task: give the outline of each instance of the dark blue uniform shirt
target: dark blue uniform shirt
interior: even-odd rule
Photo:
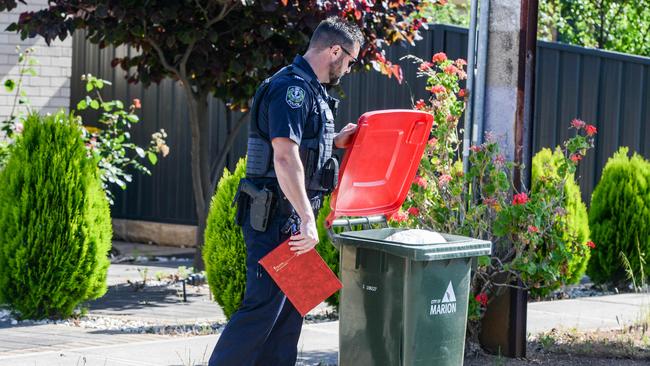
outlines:
[[[282,76],[272,81],[269,86],[269,90],[260,104],[260,112],[258,116],[260,130],[269,136],[270,140],[279,137],[289,138],[299,145],[304,135],[312,137],[318,134],[320,127],[316,92],[320,92],[326,100],[326,91],[318,81],[316,74],[306,60],[298,54],[294,59],[293,66],[301,69],[314,78],[311,85],[304,79],[296,75]]]

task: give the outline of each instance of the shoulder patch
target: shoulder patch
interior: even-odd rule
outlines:
[[[292,108],[300,108],[304,101],[306,93],[304,89],[298,86],[289,86],[287,90],[286,99],[287,104]]]

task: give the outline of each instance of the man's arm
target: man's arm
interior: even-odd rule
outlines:
[[[294,208],[301,219],[300,233],[291,237],[290,243],[291,249],[299,254],[305,253],[312,249],[317,245],[319,240],[313,211],[305,189],[304,171],[299,154],[299,146],[292,140],[288,138],[279,137],[272,139],[274,165],[277,178],[282,191]]]

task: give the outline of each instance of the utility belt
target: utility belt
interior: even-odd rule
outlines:
[[[281,190],[277,182],[257,183],[248,178],[242,178],[240,182],[232,204],[237,204],[236,223],[242,227],[246,218],[246,213],[249,212],[250,224],[253,229],[260,232],[266,232],[270,219],[274,216],[281,216],[286,217],[295,216],[295,212],[291,204]],[[310,199],[312,209],[316,212],[322,208],[322,194],[318,194]]]

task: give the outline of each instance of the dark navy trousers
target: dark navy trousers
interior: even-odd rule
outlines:
[[[258,262],[265,255],[288,238],[290,236],[281,233],[281,229],[287,221],[287,217],[277,217],[272,219],[265,233],[257,232],[250,227],[248,214],[242,227],[247,249],[247,276],[245,294],[241,307],[231,318],[220,337],[209,360],[209,366],[294,366],[297,358],[297,347],[303,320],[301,316]]]

